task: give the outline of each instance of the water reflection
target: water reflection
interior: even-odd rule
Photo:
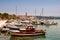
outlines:
[[[39,35],[41,36],[36,36],[24,37],[19,37],[11,36],[10,40],[33,40],[42,39],[46,39],[46,36],[44,35]]]

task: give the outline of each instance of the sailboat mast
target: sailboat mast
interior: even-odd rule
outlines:
[[[36,16],[36,7],[35,9],[35,18]]]
[[[35,9],[35,20],[36,18],[36,7]]]
[[[17,5],[16,7],[16,15],[17,13]]]
[[[42,9],[42,17],[43,15],[43,7]]]

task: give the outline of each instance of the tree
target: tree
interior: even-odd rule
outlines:
[[[2,18],[2,13],[0,13],[0,18]]]
[[[11,15],[7,13],[2,13],[4,14],[0,13],[0,18],[12,19],[17,19],[17,16],[14,14]]]
[[[3,18],[8,18],[9,14],[7,13],[3,13]]]

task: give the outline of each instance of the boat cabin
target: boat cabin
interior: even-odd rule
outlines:
[[[25,33],[30,34],[31,33],[35,33],[35,28],[32,26],[27,26],[24,30],[20,30],[20,33]]]
[[[14,26],[15,27],[10,27],[10,31],[13,32],[21,32],[19,31],[20,29],[19,28]]]

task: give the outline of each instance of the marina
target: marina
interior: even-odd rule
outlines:
[[[0,40],[60,40],[60,10],[59,12],[60,8],[60,0],[0,0]]]
[[[48,40],[51,39],[52,40],[56,38],[58,39],[59,37],[58,36],[59,36],[59,33],[60,32],[58,28],[60,28],[58,23],[58,25],[35,25],[36,26],[36,31],[38,29],[40,30],[40,29],[46,29],[46,34],[45,35],[39,35],[37,36],[35,35],[35,36],[16,36],[16,35],[15,36],[11,36],[10,34],[7,34],[7,32],[3,33],[2,31],[0,35],[0,38],[2,40],[3,38],[4,40],[15,40],[16,39],[16,40],[23,40],[23,39],[26,39],[26,40],[29,39],[29,40],[40,40],[40,39],[43,40],[44,39],[44,40]],[[59,23],[60,20],[53,20]],[[5,37],[6,39],[4,39]],[[30,37],[31,39],[29,39]],[[52,39],[52,38],[54,38]],[[19,35],[19,34],[18,35]],[[25,35],[25,34],[24,34]],[[28,34],[27,35],[28,35]],[[30,34],[31,35],[31,34]],[[56,37],[57,36],[57,37]]]
[[[19,17],[18,19],[1,19],[1,22],[0,22],[1,24],[0,24],[0,28],[1,30],[0,31],[1,38],[4,39],[6,37],[6,40],[12,40],[12,39],[15,40],[15,39],[12,38],[16,38],[16,40],[19,40],[20,38],[19,37],[21,37],[22,39],[21,40],[23,40],[23,37],[25,40],[26,38],[31,38],[31,39],[34,37],[34,39],[33,40],[35,40],[36,39],[36,40],[39,40],[39,38],[41,38],[45,40],[49,37],[47,35],[49,35],[49,33],[52,33],[52,32],[49,32],[49,29],[50,29],[50,31],[53,31],[53,28],[50,29],[50,27],[58,27],[59,23],[58,21],[60,21],[57,19],[55,20],[54,19],[46,19],[46,18],[38,19],[38,18],[36,18],[36,16],[28,16],[26,12],[26,15],[18,16]],[[17,39],[18,37],[19,39]],[[8,37],[10,37],[8,38]],[[31,38],[31,37],[33,37]],[[37,39],[36,38],[37,38]],[[45,39],[44,39],[45,38]]]

